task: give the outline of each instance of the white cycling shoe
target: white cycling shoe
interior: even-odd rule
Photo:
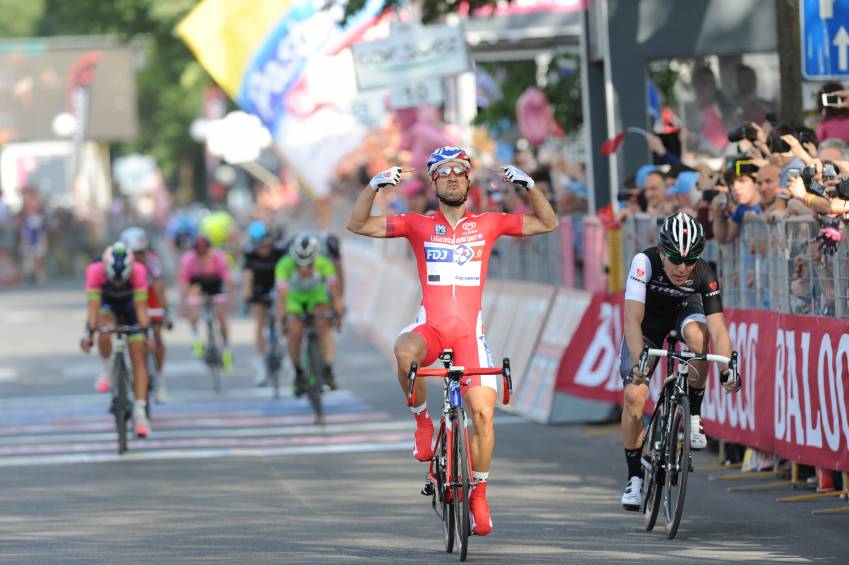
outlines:
[[[704,449],[707,445],[707,441],[701,417],[697,415],[691,415],[690,445],[691,449],[696,450]]]
[[[629,479],[624,493],[621,499],[621,502],[624,509],[630,511],[640,511],[642,503],[641,493],[643,481],[641,477],[634,476]]]

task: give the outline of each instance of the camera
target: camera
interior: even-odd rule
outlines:
[[[757,131],[750,123],[744,123],[733,130],[729,131],[727,137],[729,142],[739,142],[745,139],[751,142],[755,142],[757,139]]]
[[[821,197],[826,197],[826,190],[824,186],[815,180],[817,174],[817,170],[815,166],[807,166],[802,170],[801,175],[806,191]]]
[[[849,200],[849,177],[841,178],[835,187],[836,196],[841,199],[845,200]]]
[[[706,189],[702,191],[702,200],[708,203],[712,202],[719,192],[717,189]]]
[[[839,175],[839,170],[837,166],[833,162],[829,161],[825,161],[823,164],[822,177],[826,180],[831,180],[835,178]]]
[[[843,103],[843,98],[839,95],[827,93],[822,93],[821,98],[822,106],[825,107],[838,106]]]

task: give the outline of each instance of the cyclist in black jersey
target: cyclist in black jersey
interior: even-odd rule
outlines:
[[[628,482],[622,498],[623,508],[639,512],[641,505],[642,471],[640,463],[644,407],[649,391],[648,380],[659,360],[655,359],[645,375],[640,373],[638,363],[644,345],[659,349],[669,331],[675,330],[687,349],[696,353],[706,353],[711,339],[716,354],[731,356],[732,346],[723,312],[719,284],[713,269],[700,257],[705,245],[703,228],[696,219],[681,211],[667,218],[662,225],[659,234],[659,245],[637,254],[632,261],[626,284],[624,316],[624,334],[620,355],[620,372],[624,387],[624,402],[621,426],[628,470]],[[703,449],[707,443],[700,415],[707,375],[707,362],[693,362],[690,375],[691,449]],[[729,379],[728,390],[736,390],[740,382]]]
[[[245,302],[251,306],[252,312],[256,320],[255,343],[257,354],[255,361],[256,376],[254,382],[255,386],[265,386],[267,382],[265,355],[266,348],[265,335],[268,309],[271,304],[270,294],[275,287],[275,266],[279,259],[285,255],[284,247],[281,241],[275,241],[267,225],[261,221],[254,221],[248,227],[249,243],[243,254],[243,266],[242,291]]]

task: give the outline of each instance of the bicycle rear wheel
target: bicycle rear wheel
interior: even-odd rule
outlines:
[[[128,421],[130,417],[130,405],[128,395],[128,379],[127,370],[122,353],[117,353],[113,369],[113,389],[115,392],[112,401],[112,411],[115,417],[118,439],[118,453],[122,454],[127,451]]]
[[[308,337],[307,342],[307,359],[306,368],[308,372],[307,377],[307,394],[315,416],[315,423],[323,426],[325,417],[322,400],[322,374],[324,367],[323,357],[321,350],[318,336],[311,333]]]
[[[448,502],[446,483],[446,458],[448,451],[446,444],[446,430],[443,428],[436,441],[435,457],[433,465],[435,469],[433,473],[436,480],[434,496],[432,503],[435,511],[441,519],[444,537],[445,549],[447,553],[453,552],[454,546],[454,510],[453,505]]]
[[[666,521],[666,534],[668,539],[673,539],[676,535],[683,512],[690,461],[690,416],[689,401],[686,396],[681,396],[674,401],[668,439],[668,448],[666,459],[668,463],[664,486],[664,513]]]
[[[645,529],[651,532],[656,523],[662,496],[661,488],[664,476],[661,446],[662,442],[661,423],[662,418],[658,409],[653,414],[644,436],[642,448],[641,461],[643,472],[642,497]]]
[[[465,414],[462,409],[456,409],[456,417],[453,430],[454,460],[452,484],[455,528],[455,537],[460,561],[466,561],[468,549],[468,540],[470,533],[469,509],[470,471],[468,456],[468,438],[465,423]]]
[[[213,386],[213,390],[218,393],[222,392],[221,375],[222,361],[216,338],[214,325],[212,321],[208,321],[207,326],[207,341],[205,353],[205,360],[209,368]]]

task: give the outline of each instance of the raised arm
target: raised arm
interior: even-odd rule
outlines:
[[[400,179],[401,167],[393,167],[376,175],[363,190],[357,199],[346,226],[348,230],[359,235],[377,238],[386,237],[387,220],[385,216],[372,216],[371,212],[376,194],[379,189],[389,186],[397,186]]]
[[[510,182],[527,190],[531,212],[524,216],[522,236],[531,236],[550,232],[556,229],[560,222],[550,203],[542,191],[536,188],[534,180],[521,170],[513,166],[504,167],[504,178]]]

